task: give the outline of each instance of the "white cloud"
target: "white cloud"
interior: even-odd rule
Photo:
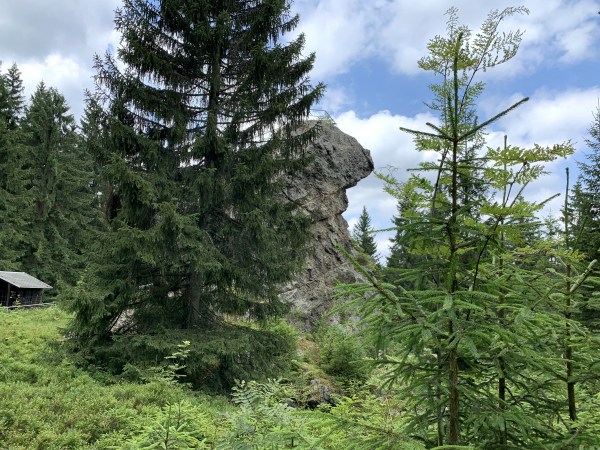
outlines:
[[[353,65],[375,55],[396,71],[409,75],[418,73],[417,60],[425,55],[427,42],[436,35],[445,35],[446,21],[444,13],[450,5],[444,0],[432,0],[420,2],[405,0],[382,0],[367,2],[356,0],[301,0],[295,7],[301,14],[300,28],[307,34],[307,50],[317,52],[317,62],[313,75],[315,79],[326,78],[349,71]],[[517,16],[507,19],[503,29],[508,30],[519,28],[525,32],[521,49],[514,61],[496,70],[495,76],[513,76],[519,73],[528,72],[540,64],[572,63],[594,57],[600,35],[600,27],[596,13],[600,8],[598,0],[531,0],[523,3],[532,11],[529,15]],[[506,2],[499,0],[475,3],[469,0],[456,0],[453,4],[458,7],[460,20],[476,31],[492,9],[504,9]]]
[[[71,58],[92,60],[90,50],[103,52],[108,44],[107,40],[111,37],[114,9],[122,3],[118,0],[56,0],[50,1],[34,0],[2,1],[2,13],[0,17],[0,54],[9,60],[16,57],[20,60],[37,60],[46,58],[49,54],[58,53]]]
[[[41,81],[50,86],[63,86],[71,84],[81,85],[82,79],[90,74],[90,70],[81,66],[75,59],[61,55],[53,52],[42,61],[27,62],[19,66],[24,83],[30,88]]]
[[[336,123],[341,130],[357,139],[362,146],[370,150],[377,171],[385,171],[385,167],[392,166],[398,168],[396,174],[399,179],[407,179],[408,175],[406,169],[415,168],[420,162],[431,159],[431,154],[417,152],[414,148],[412,137],[406,133],[400,131],[399,127],[415,129],[426,129],[425,122],[435,122],[435,118],[429,114],[419,114],[414,117],[408,117],[392,114],[388,111],[381,111],[367,118],[361,118],[353,111],[347,111],[335,117]],[[391,220],[397,211],[397,200],[383,191],[383,184],[374,175],[370,175],[356,186],[348,191],[349,205],[348,209],[344,215],[352,226],[356,221],[365,205],[372,219],[372,224],[375,229],[385,229],[392,226]],[[385,258],[388,254],[389,239],[394,233],[387,232],[376,236],[379,253]]]
[[[527,103],[499,121],[489,140],[492,146],[501,145],[501,137],[506,133],[509,144],[530,148],[534,143],[544,146],[550,146],[570,141],[576,150],[575,154],[566,160],[556,160],[546,166],[548,173],[529,186],[525,193],[526,197],[538,203],[558,193],[562,195],[551,201],[544,209],[542,215],[558,215],[563,205],[565,186],[565,168],[569,167],[572,175],[571,180],[572,186],[578,172],[576,161],[582,161],[587,150],[585,140],[593,118],[592,113],[599,106],[600,86],[588,89],[571,89],[558,92],[541,89],[535,92]]]
[[[428,113],[419,114],[412,118],[399,115],[394,115],[388,111],[381,111],[367,118],[359,118],[354,111],[347,111],[335,117],[336,123],[341,130],[354,137],[366,148],[370,150],[377,171],[391,165],[401,169],[414,168],[422,161],[426,160],[427,155],[414,150],[414,146],[412,136],[399,130],[400,127],[415,129],[426,129],[425,122],[436,122],[435,117]]]
[[[345,87],[338,86],[328,86],[323,97],[315,109],[320,109],[326,111],[330,114],[336,114],[342,111],[343,108],[346,107],[352,103],[352,98]]]
[[[558,39],[559,46],[565,53],[561,56],[561,60],[567,63],[571,62],[575,62],[586,58],[590,53],[594,51],[594,45],[600,34],[600,29],[595,24],[588,22],[575,29],[568,30],[560,35]]]
[[[542,201],[558,193],[563,193],[565,188],[564,167],[569,165],[575,173],[575,159],[581,160],[586,147],[585,139],[600,97],[600,87],[589,89],[572,89],[560,92],[538,90],[528,102],[498,122],[488,133],[487,140],[489,146],[502,146],[504,134],[508,135],[508,144],[529,147],[535,143],[546,146],[572,141],[578,153],[567,161],[559,160],[547,166],[548,174],[527,188],[525,195],[533,201]],[[413,117],[392,114],[388,111],[383,111],[366,118],[361,118],[353,111],[346,111],[335,118],[339,128],[354,137],[366,148],[370,149],[377,171],[393,165],[399,169],[396,173],[397,179],[404,180],[409,176],[405,169],[416,168],[421,161],[432,160],[433,154],[415,152],[411,136],[398,130],[400,126],[413,129],[426,130],[425,122],[436,122],[431,114],[420,114]],[[391,219],[396,213],[396,200],[384,192],[382,183],[371,175],[348,192],[349,204],[345,217],[353,224],[359,216],[363,206],[367,207],[375,229],[381,229],[391,227]],[[519,94],[514,94],[511,99],[487,99],[483,109],[492,114],[491,110],[499,105],[509,106],[514,100],[522,98]],[[559,214],[564,197],[560,197],[549,203],[542,214]],[[392,233],[388,233],[379,238],[380,252],[384,256],[389,253],[385,244]]]
[[[103,54],[109,47],[117,45],[119,37],[113,28],[114,10],[121,4],[121,0],[56,0],[50,1],[32,0],[2,1],[2,13],[0,17],[0,54],[4,63],[3,68],[15,62],[21,71],[28,98],[42,79],[45,84],[56,88],[65,96],[75,115],[79,116],[83,109],[84,89],[93,89],[93,54]]]
[[[497,128],[508,134],[510,142],[517,142],[521,145],[531,145],[535,143],[542,145],[551,145],[571,140],[579,151],[585,147],[584,139],[592,119],[592,112],[596,110],[600,97],[600,86],[589,89],[571,89],[559,92],[547,91],[543,89],[536,91],[528,102],[499,121]]]
[[[300,11],[301,19],[298,31],[306,34],[306,52],[317,51],[316,63],[313,72],[313,78],[319,79],[333,75],[347,72],[355,62],[365,57],[369,52],[369,44],[373,39],[372,33],[377,15],[377,4],[382,1],[366,2],[359,0],[301,0],[294,5],[296,10]]]
[[[532,0],[525,3],[530,10],[530,14],[526,16],[520,16],[507,20],[507,29],[519,28],[525,32],[521,48],[516,58],[509,64],[495,71],[492,76],[512,76],[523,73],[531,73],[540,65],[555,67],[559,65],[567,65],[585,60],[591,60],[597,56],[597,42],[600,37],[600,27],[598,23],[596,13],[600,7],[600,3],[596,0]]]

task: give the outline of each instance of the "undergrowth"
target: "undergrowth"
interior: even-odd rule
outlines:
[[[306,404],[298,401],[299,391],[306,387],[299,380],[275,381],[238,381],[229,398],[194,391],[179,379],[189,354],[189,343],[183,342],[173,354],[150,375],[139,377],[127,372],[118,377],[96,370],[83,370],[76,365],[66,350],[68,342],[61,331],[67,324],[69,317],[57,307],[26,311],[0,311],[0,340],[4,348],[0,355],[0,448],[13,450],[28,449],[160,449],[167,450],[190,449],[328,449],[332,450],[394,448],[420,449],[424,447],[400,434],[402,402],[379,393],[375,395],[363,385],[352,390],[352,396],[337,395],[333,401],[316,405],[314,410],[306,409]],[[321,373],[321,369],[315,365],[313,371]]]

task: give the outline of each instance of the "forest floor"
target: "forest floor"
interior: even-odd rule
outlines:
[[[63,334],[70,316],[56,307],[0,312],[0,442],[0,449],[124,449],[301,448],[324,449],[397,448],[418,449],[423,447],[405,439],[397,441],[395,413],[399,410],[389,402],[366,392],[339,398],[335,406],[325,405],[313,410],[292,407],[288,399],[299,390],[288,382],[246,383],[228,397],[197,392],[177,384],[161,371],[143,381],[129,382],[125,376],[115,377],[99,370],[83,370],[65,349],[68,343]]]

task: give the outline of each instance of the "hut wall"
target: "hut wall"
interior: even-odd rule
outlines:
[[[16,305],[32,305],[41,303],[42,299],[42,290],[38,289],[18,288],[0,279],[0,306],[10,307]]]
[[[11,286],[6,281],[2,280],[0,280],[0,306],[8,306],[9,300],[9,294]]]
[[[41,302],[41,298],[42,290],[38,289],[18,289],[18,293],[20,297],[20,303],[23,305],[28,305],[37,304]]]

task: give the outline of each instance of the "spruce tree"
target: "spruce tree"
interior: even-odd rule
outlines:
[[[434,94],[433,109],[439,113],[439,124],[428,124],[430,131],[401,129],[414,135],[417,149],[438,152],[438,162],[420,164],[421,171],[434,171],[434,177],[412,176],[407,184],[391,179],[386,187],[401,203],[400,230],[395,239],[418,258],[414,266],[400,271],[392,283],[382,282],[363,270],[370,283],[346,287],[342,293],[356,295],[366,331],[370,330],[381,344],[387,343],[399,353],[384,352],[379,364],[389,367],[389,382],[401,382],[411,418],[405,432],[432,445],[473,444],[487,448],[534,447],[560,441],[565,428],[550,425],[553,417],[561,416],[568,409],[564,397],[564,362],[556,357],[566,348],[562,333],[568,320],[557,305],[556,284],[543,275],[551,257],[547,250],[523,246],[525,233],[531,232],[530,224],[546,202],[529,202],[522,195],[527,185],[544,174],[543,164],[573,153],[571,144],[525,149],[508,145],[479,152],[465,151],[465,143],[481,135],[484,128],[523,103],[526,98],[482,122],[476,116],[477,99],[485,87],[476,75],[512,59],[520,44],[522,32],[500,33],[499,26],[509,16],[526,12],[524,8],[509,8],[491,12],[478,33],[459,25],[456,9],[449,9],[448,37],[437,36],[428,43],[429,55],[420,61],[420,67],[438,74],[441,83],[431,86]],[[481,173],[482,184],[471,182]],[[561,331],[549,335],[548,329]]]
[[[27,185],[29,177],[25,168],[26,161],[22,145],[22,135],[19,126],[19,119],[24,101],[22,94],[22,86],[18,70],[14,64],[6,74],[0,74],[0,221],[3,225],[0,229],[0,265],[6,270],[22,270],[20,260],[25,253],[24,240],[24,235],[27,229],[27,222],[23,215],[30,202],[27,190]]]
[[[579,176],[571,193],[570,206],[567,212],[569,217],[569,237],[573,248],[583,253],[588,260],[600,260],[600,169],[600,106],[593,115],[593,119],[586,142],[590,151],[585,162],[578,162],[579,170]],[[595,330],[600,330],[600,306],[594,301],[593,292],[587,289],[589,301],[582,305],[579,317],[586,325]],[[596,266],[595,273],[600,269]]]
[[[423,242],[411,235],[411,224],[421,220],[423,212],[420,208],[423,200],[419,192],[419,185],[428,186],[428,181],[422,177],[412,176],[405,182],[400,182],[391,174],[387,175],[377,174],[378,178],[385,182],[385,191],[397,199],[397,215],[392,218],[395,230],[395,235],[391,240],[390,254],[387,259],[387,263],[383,273],[384,278],[387,282],[399,284],[403,289],[417,289],[427,284],[426,280],[421,276],[417,274],[417,278],[412,278],[416,273],[410,269],[421,263],[423,256],[419,253]]]
[[[82,150],[76,130],[76,125],[65,99],[56,89],[47,87],[43,82],[37,86],[22,122],[23,149],[30,178],[28,193],[33,202],[22,212],[28,224],[22,231],[27,243],[26,251],[20,262],[24,269],[55,286],[60,282],[73,285],[79,278],[78,272],[83,268],[83,255],[89,246],[88,236],[94,216],[93,194],[91,190],[92,177],[90,159]]]
[[[112,55],[96,59],[97,89],[93,100],[103,108],[90,116],[89,130],[105,130],[86,144],[96,146],[102,199],[108,230],[100,240],[98,255],[73,298],[76,332],[83,338],[111,339],[111,331],[121,316],[129,316],[138,334],[160,336],[164,330],[203,330],[232,316],[263,319],[284,311],[276,292],[301,264],[308,237],[308,218],[280,199],[280,175],[303,167],[302,148],[316,134],[317,128],[299,129],[312,104],[320,97],[324,86],[311,87],[308,77],[315,56],[302,57],[303,35],[287,42],[280,37],[296,27],[298,16],[290,16],[288,0],[242,1],[126,0],[116,14],[115,27],[123,36],[116,60]]]
[[[579,250],[585,253],[591,259],[600,259],[600,106],[594,114],[594,119],[589,129],[589,137],[585,140],[591,152],[587,156],[587,161],[578,163],[580,173],[579,178],[574,190],[572,206],[575,210],[573,229],[575,244]]]
[[[25,104],[24,93],[24,89],[20,71],[15,63],[13,64],[4,76],[6,89],[7,89],[7,108],[5,112],[9,128],[13,129],[17,128],[20,119],[24,111]]]
[[[371,224],[371,219],[364,205],[358,221],[353,229],[352,236],[354,241],[363,253],[376,260],[379,258],[376,256],[377,248],[373,234],[374,231]]]

